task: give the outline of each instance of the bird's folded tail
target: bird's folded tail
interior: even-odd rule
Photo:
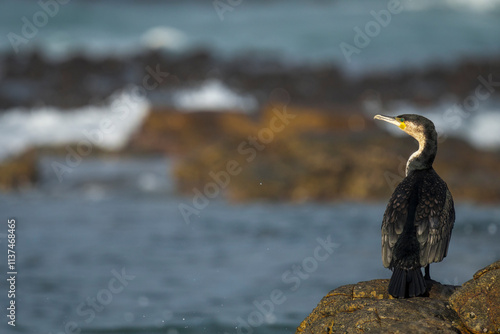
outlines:
[[[398,298],[406,298],[418,296],[425,294],[427,289],[425,281],[420,268],[414,269],[403,269],[395,267],[391,278],[389,284],[388,291],[393,297]]]

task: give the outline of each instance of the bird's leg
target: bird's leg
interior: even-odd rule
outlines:
[[[430,273],[430,265],[428,264],[425,268],[425,274],[424,279],[427,280],[431,280]]]

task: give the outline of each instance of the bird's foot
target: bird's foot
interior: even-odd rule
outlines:
[[[431,280],[430,273],[430,267],[428,264],[425,268],[425,274],[424,279],[427,280]]]

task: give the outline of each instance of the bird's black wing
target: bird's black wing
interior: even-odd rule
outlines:
[[[437,174],[433,169],[430,169],[422,179],[419,194],[419,203],[416,209],[415,224],[417,232],[417,236],[420,246],[420,265],[423,267],[433,262],[439,262],[446,256],[453,226],[455,219],[454,205],[452,196],[446,184]]]
[[[398,239],[402,232],[408,217],[409,201],[410,195],[416,181],[414,173],[404,178],[402,182],[395,189],[390,199],[385,211],[382,224],[382,259],[384,267],[390,267],[391,264],[394,247]]]

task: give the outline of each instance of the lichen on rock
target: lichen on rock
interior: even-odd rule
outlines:
[[[296,333],[307,334],[332,333],[448,333],[499,333],[500,295],[500,261],[499,261],[477,272],[473,280],[467,282],[462,286],[443,285],[434,281],[428,281],[429,292],[427,297],[420,297],[405,299],[395,299],[387,293],[388,279],[379,279],[342,286],[328,293],[308,317],[298,327]]]
[[[463,284],[462,288],[450,297],[450,304],[459,316],[470,332],[475,333],[500,333],[500,261],[498,261],[480,270],[474,275],[472,279]]]

